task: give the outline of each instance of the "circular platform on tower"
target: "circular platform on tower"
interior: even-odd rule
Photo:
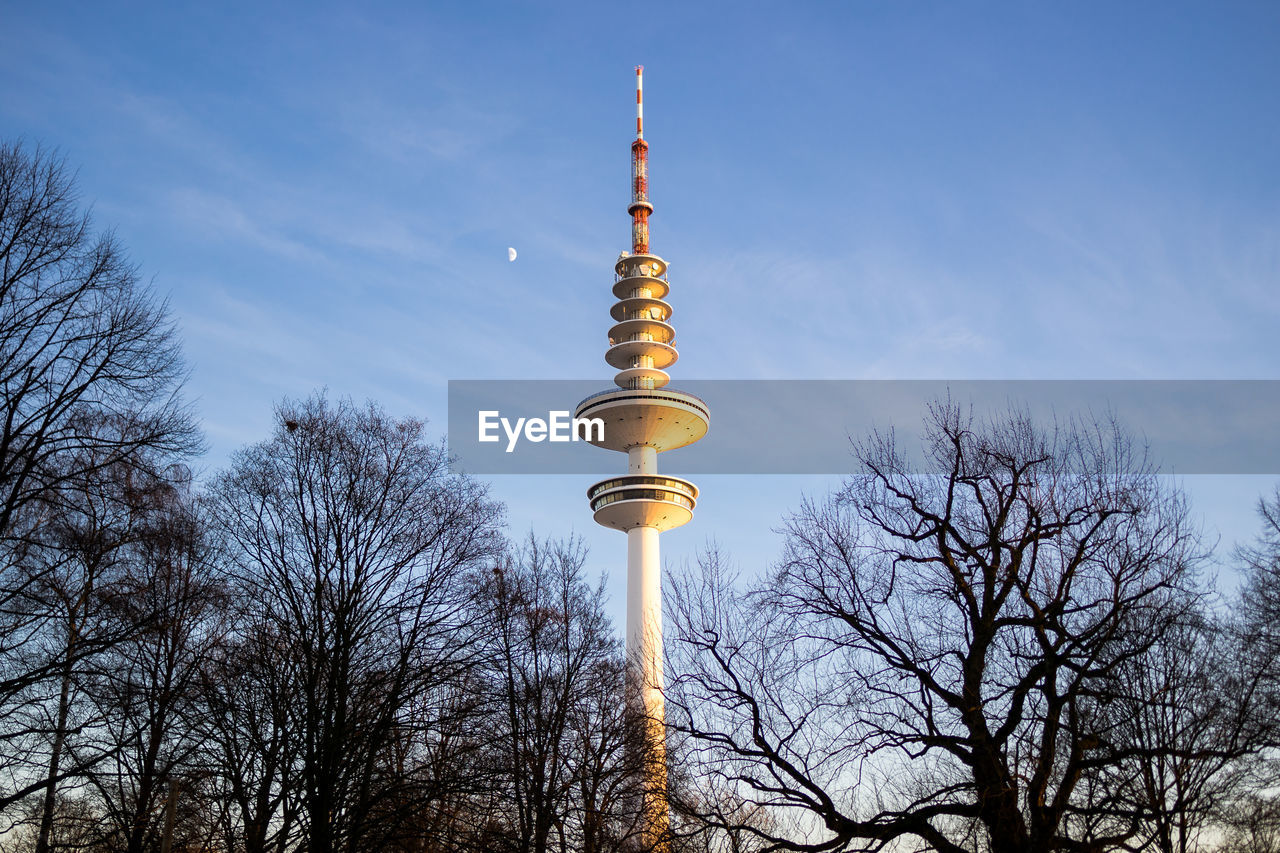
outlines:
[[[670,290],[670,285],[666,278],[667,264],[663,259],[655,255],[635,254],[621,257],[615,265],[615,282],[613,286],[613,294],[620,300],[635,298],[650,298],[662,301]]]
[[[705,402],[693,395],[667,388],[653,389],[616,389],[595,394],[579,403],[574,413],[574,418],[600,418],[604,423],[602,440],[594,440],[596,432],[588,430],[594,445],[610,450],[623,451],[636,446],[650,446],[661,452],[692,444],[705,436],[709,427],[709,410]]]
[[[696,485],[682,479],[655,475],[627,475],[608,479],[597,483],[589,488],[587,493],[596,523],[624,531],[637,527],[652,527],[662,531],[681,526],[691,520],[698,493]]]
[[[662,300],[648,297],[638,297],[636,298],[625,298],[615,304],[611,309],[611,316],[618,322],[643,316],[668,322],[673,313],[672,305]]]

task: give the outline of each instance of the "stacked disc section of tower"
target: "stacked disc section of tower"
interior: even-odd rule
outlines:
[[[678,478],[657,475],[656,454],[695,443],[707,433],[710,415],[705,403],[696,396],[670,388],[667,370],[678,358],[674,329],[668,322],[672,310],[664,299],[670,289],[664,260],[653,254],[628,254],[617,261],[613,291],[618,300],[610,313],[617,322],[610,330],[606,362],[617,370],[615,388],[584,399],[574,412],[577,418],[600,418],[604,423],[603,435],[592,442],[598,446],[628,454],[628,474],[598,482],[587,491],[597,523],[623,531],[639,526],[668,530],[690,521],[699,490],[692,483]]]
[[[632,146],[632,196],[628,211],[632,218],[632,252],[623,252],[616,263],[612,292],[617,300],[610,312],[615,324],[609,329],[605,361],[618,371],[613,381],[619,388],[589,397],[577,406],[575,418],[600,418],[604,423],[603,438],[591,442],[604,448],[628,453],[628,474],[596,483],[587,491],[596,522],[623,531],[649,526],[662,532],[690,521],[699,490],[683,479],[657,475],[656,454],[696,442],[706,434],[709,423],[709,410],[699,397],[669,388],[669,369],[678,359],[670,304],[665,300],[670,291],[667,261],[649,251],[648,219],[653,209],[648,197],[647,143],[643,140],[643,119],[640,76],[637,68],[637,137]]]

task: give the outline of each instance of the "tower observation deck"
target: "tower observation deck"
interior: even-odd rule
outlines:
[[[631,146],[632,196],[628,211],[632,218],[632,251],[622,252],[614,267],[612,320],[604,361],[617,370],[615,388],[588,397],[576,406],[574,417],[602,419],[604,435],[591,442],[597,446],[627,454],[627,472],[591,485],[587,495],[596,522],[628,534],[627,633],[629,702],[646,734],[643,848],[650,850],[666,850],[669,820],[663,740],[663,685],[659,533],[689,523],[698,497],[698,487],[685,479],[657,474],[657,454],[694,443],[705,435],[709,426],[709,409],[699,397],[669,388],[668,370],[678,360],[671,306],[666,300],[671,289],[667,261],[650,251],[648,221],[653,209],[648,193],[648,146],[643,134],[642,67],[636,67],[637,136]]]

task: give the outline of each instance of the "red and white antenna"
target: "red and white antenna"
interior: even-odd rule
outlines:
[[[636,66],[636,139],[631,145],[632,159],[632,199],[628,209],[633,219],[633,254],[649,254],[648,218],[653,209],[648,199],[647,166],[647,144],[643,137],[642,66]]]
[[[643,139],[643,115],[642,92],[642,82],[643,66],[636,66],[636,80],[637,132],[637,139]]]

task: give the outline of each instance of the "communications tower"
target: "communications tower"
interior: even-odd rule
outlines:
[[[654,209],[648,197],[647,146],[643,133],[642,66],[636,66],[636,137],[631,146],[632,183],[629,213],[632,218],[632,251],[622,252],[615,265],[613,319],[605,361],[618,371],[613,381],[619,387],[590,396],[577,406],[575,418],[600,418],[604,423],[603,437],[591,443],[627,455],[627,473],[598,482],[587,491],[595,522],[627,533],[627,641],[629,703],[646,741],[642,833],[647,850],[665,849],[669,821],[665,767],[659,533],[690,522],[699,490],[688,480],[657,474],[657,454],[697,442],[709,427],[709,408],[697,396],[670,389],[668,370],[678,359],[670,304],[665,300],[670,290],[666,261],[649,250],[648,218]]]

